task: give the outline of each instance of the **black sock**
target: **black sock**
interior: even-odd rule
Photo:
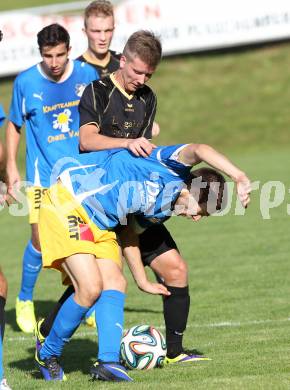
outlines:
[[[0,296],[0,324],[1,334],[2,342],[4,337],[5,323],[5,313],[4,309],[6,302],[6,298],[5,298],[2,296]]]
[[[182,342],[183,336],[183,332],[185,331],[186,327],[190,304],[190,298],[188,288],[188,286],[182,288],[176,287],[166,286],[171,293],[171,295],[163,298],[164,317],[166,329],[167,357],[173,358],[179,355],[183,350]]]
[[[71,284],[65,291],[59,300],[56,304],[53,309],[46,317],[41,325],[40,330],[41,334],[46,338],[49,334],[51,329],[54,321],[59,311],[63,304],[67,299],[70,296],[75,292],[74,288]]]

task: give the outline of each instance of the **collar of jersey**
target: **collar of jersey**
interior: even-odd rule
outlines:
[[[83,58],[90,64],[93,64],[101,67],[104,68],[109,64],[111,58],[111,54],[109,50],[108,55],[104,60],[99,60],[91,55],[88,50],[83,54]]]
[[[37,64],[37,68],[39,72],[44,78],[53,82],[61,84],[62,83],[66,81],[71,75],[73,71],[74,67],[74,62],[72,60],[68,60],[68,64],[67,65],[69,68],[66,76],[65,79],[64,79],[60,81],[56,81],[51,78],[42,70],[41,65],[40,63]]]
[[[114,75],[114,73],[111,73],[110,76],[110,78],[113,83],[118,90],[129,100],[130,100],[134,97],[134,93],[130,95],[123,89],[117,81]]]

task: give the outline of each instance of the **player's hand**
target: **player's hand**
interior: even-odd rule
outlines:
[[[139,137],[141,138],[131,139],[128,140],[127,149],[131,151],[135,156],[147,157],[151,154],[152,150],[156,148],[156,146],[147,139],[144,137]]]
[[[246,175],[242,175],[237,181],[237,193],[241,203],[244,208],[248,208],[247,207],[250,202],[251,184],[251,183],[249,179]]]
[[[21,177],[18,170],[16,166],[11,166],[7,165],[7,194],[15,200],[17,200],[17,190],[19,190],[21,179]]]
[[[168,296],[171,294],[168,290],[163,284],[157,283],[153,283],[147,280],[140,285],[139,283],[138,287],[143,291],[151,294]]]

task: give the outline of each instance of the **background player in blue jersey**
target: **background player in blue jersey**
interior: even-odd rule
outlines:
[[[51,380],[62,380],[64,375],[58,361],[63,349],[64,344],[72,335],[85,314],[98,298],[101,291],[111,297],[111,305],[96,306],[102,323],[98,323],[99,343],[99,351],[98,360],[90,371],[93,377],[105,380],[130,380],[125,370],[119,363],[119,350],[123,324],[124,292],[125,284],[121,269],[120,254],[116,245],[116,237],[112,230],[117,224],[127,224],[127,215],[132,213],[148,220],[152,223],[162,222],[172,214],[172,209],[178,215],[188,216],[194,220],[213,212],[205,201],[199,204],[199,193],[196,189],[197,183],[192,183],[190,170],[192,166],[204,161],[228,175],[236,182],[239,199],[245,208],[249,203],[250,183],[246,175],[236,167],[225,157],[207,145],[190,144],[156,148],[147,159],[140,159],[126,150],[114,150],[82,155],[67,169],[61,173],[58,184],[51,187],[44,196],[40,214],[40,237],[43,254],[44,267],[59,269],[64,275],[64,280],[70,280],[76,291],[63,305],[59,311],[49,335],[41,348],[37,351],[36,360],[45,378]],[[145,291],[169,295],[167,288],[139,279],[143,266],[133,242],[127,245],[133,248],[136,263],[134,275],[138,283]]]
[[[3,361],[3,343],[5,324],[5,313],[4,309],[5,307],[7,295],[7,287],[8,289],[7,281],[0,267],[0,390],[11,390],[7,383],[6,379],[4,378]],[[0,187],[4,182],[5,178],[4,169],[4,149],[3,145],[0,140]],[[5,116],[4,111],[1,104],[0,107],[0,128],[4,122]],[[0,205],[4,200],[4,194],[0,193]],[[0,38],[2,35],[0,30],[0,32]]]
[[[6,134],[7,144],[7,167],[8,193],[16,199],[16,190],[21,180],[16,161],[18,147],[21,135],[20,129],[25,123],[26,131],[26,179],[28,183],[27,191],[30,209],[31,239],[28,243],[24,253],[21,289],[16,301],[16,320],[21,330],[25,332],[33,332],[35,321],[33,302],[33,290],[36,280],[41,268],[41,255],[38,234],[38,213],[42,195],[46,188],[50,186],[53,179],[51,175],[53,167],[60,157],[75,155],[78,150],[79,120],[78,106],[83,90],[88,83],[98,78],[98,74],[94,68],[87,64],[76,61],[69,60],[70,46],[70,38],[68,33],[61,25],[53,24],[42,29],[37,36],[42,61],[29,69],[19,74],[14,82],[13,93]]]

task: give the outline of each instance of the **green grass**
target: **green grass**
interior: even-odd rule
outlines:
[[[233,215],[233,210],[228,216],[205,219],[196,224],[174,217],[168,224],[190,268],[191,309],[184,343],[186,348],[196,348],[211,357],[212,361],[184,366],[173,366],[146,372],[131,372],[135,382],[130,388],[147,389],[183,389],[187,387],[198,389],[290,389],[289,316],[289,216],[286,211],[289,200],[289,111],[290,91],[288,87],[290,54],[286,44],[241,52],[193,56],[181,58],[164,59],[151,83],[157,93],[159,106],[157,118],[161,126],[159,144],[181,142],[207,142],[224,151],[254,179],[264,184],[270,180],[279,180],[286,186],[286,198],[280,206],[270,211],[271,220],[262,219],[260,208],[260,190],[253,193],[252,202],[244,217]],[[40,380],[33,363],[33,338],[19,332],[15,323],[14,304],[20,282],[20,267],[22,252],[30,233],[26,217],[11,217],[6,210],[1,212],[0,225],[1,236],[0,255],[1,263],[9,282],[5,352],[6,375],[14,389],[39,389],[116,388],[113,384],[89,383],[87,373],[97,349],[97,340],[92,330],[82,326],[65,351],[63,362],[69,379],[67,383],[49,385]],[[125,314],[126,327],[140,323],[151,323],[164,331],[161,299],[138,292],[128,272],[129,288]],[[47,313],[62,290],[59,276],[53,271],[43,271],[35,292],[37,314],[41,316]],[[11,80],[0,81],[1,100],[7,110],[10,98]],[[20,154],[20,164],[23,172],[24,142]],[[117,385],[121,390],[129,385]]]
[[[285,211],[286,201],[271,213],[272,219],[266,221],[262,219],[259,208],[259,192],[253,194],[252,204],[243,218],[231,214],[224,217],[212,217],[195,224],[182,219],[173,218],[168,224],[189,264],[190,275],[191,308],[184,345],[188,348],[196,348],[214,360],[185,366],[173,366],[147,372],[132,372],[135,383],[132,388],[145,389],[158,388],[183,389],[188,386],[199,389],[288,389],[290,384],[289,365],[289,288],[288,217]],[[6,373],[14,388],[28,389],[93,387],[110,388],[115,385],[92,384],[88,381],[87,372],[96,350],[96,338],[91,330],[83,326],[66,349],[63,361],[69,380],[66,384],[48,385],[41,381],[33,365],[33,338],[19,333],[15,323],[14,302],[20,279],[19,268],[21,253],[29,234],[25,218],[13,218],[2,211],[0,223],[2,235],[0,255],[4,269],[10,284],[7,312],[8,321],[5,346]],[[150,323],[163,329],[161,299],[137,291],[129,274],[129,289],[125,315],[127,327],[140,323]],[[48,311],[61,290],[59,276],[53,271],[43,271],[35,293],[37,313],[42,316]],[[237,154],[236,159],[251,175],[261,179],[262,183],[268,178],[268,167],[276,164],[277,159],[288,160],[287,152],[273,151],[266,164],[257,165],[256,161],[263,160],[263,152]],[[277,179],[288,182],[288,166],[284,165],[277,175]],[[128,388],[123,385],[119,388]]]

